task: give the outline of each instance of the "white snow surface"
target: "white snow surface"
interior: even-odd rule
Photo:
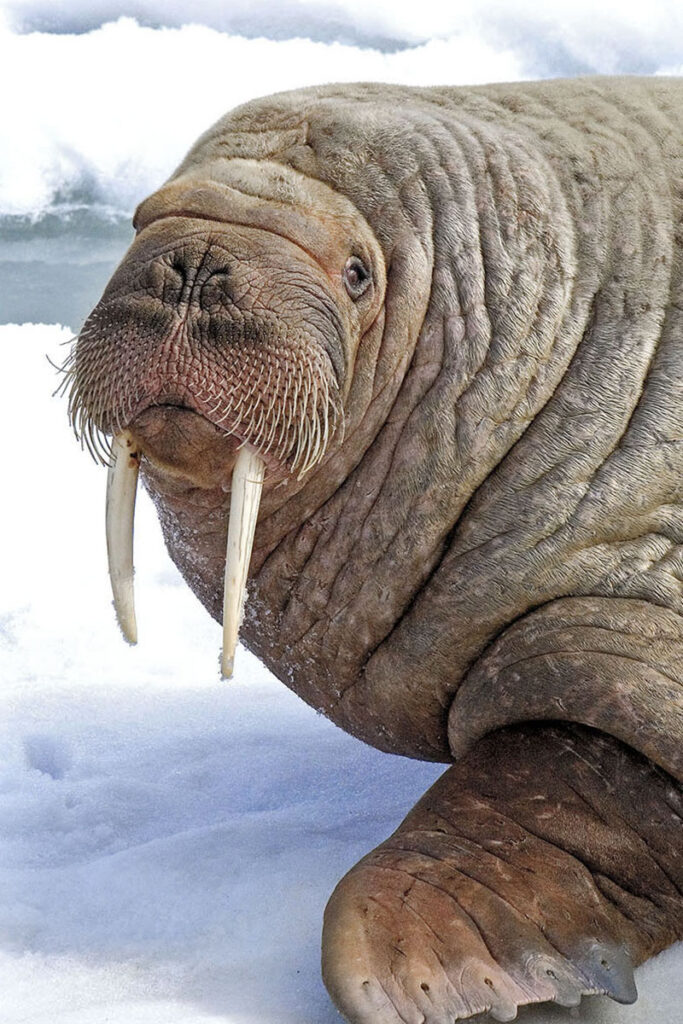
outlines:
[[[381,754],[341,732],[302,703],[240,647],[234,682],[218,681],[219,630],[192,596],[165,554],[151,502],[141,493],[136,524],[136,580],[140,644],[127,648],[117,631],[108,591],[102,514],[106,472],[80,450],[66,424],[64,401],[49,398],[57,378],[45,355],[58,363],[71,332],[56,325],[0,326],[0,354],[6,383],[2,405],[6,491],[0,510],[2,561],[0,613],[0,1024],[329,1024],[339,1021],[319,978],[319,938],[323,907],[337,880],[354,862],[391,832],[443,767]],[[665,953],[637,972],[641,998],[635,1007],[619,1007],[604,999],[585,1000],[579,1013],[536,1007],[526,1017],[537,1024],[577,1020],[605,1024],[681,1024],[683,946]]]

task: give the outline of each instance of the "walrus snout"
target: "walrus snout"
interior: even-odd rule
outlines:
[[[202,239],[190,238],[173,244],[171,248],[142,261],[139,268],[135,268],[135,280],[130,282],[124,280],[124,290],[130,292],[131,286],[170,309],[181,312],[192,310],[218,313],[237,305],[233,260],[221,244],[209,238],[204,245]]]
[[[197,219],[170,217],[149,226],[134,243],[81,332],[73,355],[71,411],[75,425],[85,437],[100,433],[115,436],[132,427],[147,408],[178,401],[221,431],[286,467],[294,475],[305,475],[324,455],[329,442],[342,421],[342,390],[346,371],[344,353],[349,327],[322,272],[313,259],[285,239],[246,226],[213,226]],[[166,463],[184,462],[182,435],[172,429],[164,441],[156,431],[154,440]]]

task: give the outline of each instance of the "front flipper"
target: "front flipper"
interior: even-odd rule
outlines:
[[[323,974],[338,1009],[354,1024],[449,1024],[487,1010],[495,1020],[513,1020],[519,1005],[552,1000],[566,1006],[576,1005],[583,994],[605,994],[622,1003],[636,999],[632,967],[680,937],[683,922],[680,855],[683,801],[680,787],[665,773],[615,739],[578,726],[529,725],[511,728],[485,738],[429,790],[392,837],[361,861],[338,885],[326,909],[323,943]]]

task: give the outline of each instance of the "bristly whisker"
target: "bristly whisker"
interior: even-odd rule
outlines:
[[[46,353],[46,358],[49,364],[62,378],[52,395],[54,397],[62,397],[72,382],[75,374],[75,348],[74,343],[77,339],[77,336],[72,336],[64,341],[60,342],[60,346],[68,344],[72,346],[69,352],[61,364],[54,362],[50,355]]]
[[[343,421],[341,401],[331,365],[324,351],[308,351],[294,339],[282,339],[273,347],[259,343],[236,344],[207,352],[195,341],[193,374],[187,377],[187,361],[170,367],[166,353],[162,360],[157,349],[148,349],[144,359],[137,355],[135,331],[123,337],[120,326],[88,320],[61,367],[54,367],[63,375],[55,394],[68,396],[68,414],[75,436],[96,462],[108,465],[111,460],[111,437],[129,427],[142,410],[163,401],[163,395],[181,394],[184,402],[219,429],[251,445],[259,453],[272,456],[300,479],[324,458],[331,439]]]

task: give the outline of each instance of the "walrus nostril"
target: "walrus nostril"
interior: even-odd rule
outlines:
[[[156,297],[166,306],[173,308],[195,305],[205,309],[214,306],[219,302],[224,305],[226,298],[232,299],[228,291],[228,283],[230,275],[229,261],[223,251],[214,252],[210,248],[204,252],[183,246],[163,253],[147,263],[140,271],[140,283],[144,290]]]

